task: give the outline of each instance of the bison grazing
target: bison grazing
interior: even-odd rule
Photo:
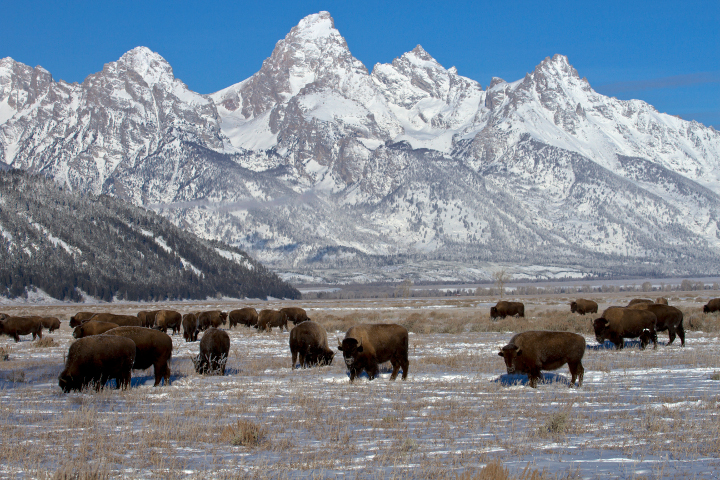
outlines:
[[[279,310],[286,314],[289,320],[295,325],[302,323],[310,320],[307,315],[306,311],[304,309],[297,307],[287,307]]]
[[[645,299],[637,298],[632,300],[628,303],[628,307],[631,306],[638,304],[649,304],[656,303],[649,299]]]
[[[59,386],[66,393],[72,390],[81,390],[94,382],[96,391],[102,388],[109,379],[115,378],[117,387],[129,388],[130,384],[132,367],[135,360],[136,347],[133,341],[127,338],[104,335],[99,335],[80,339],[74,342],[69,349],[64,369],[59,377]]]
[[[128,338],[134,342],[136,349],[133,368],[143,370],[153,366],[154,370],[155,381],[154,386],[158,386],[164,378],[165,385],[169,385],[171,372],[168,363],[172,355],[173,346],[171,337],[164,333],[157,330],[140,327],[125,327],[119,327],[105,332],[105,335],[110,335]]]
[[[656,328],[657,318],[651,311],[633,309],[621,307],[610,307],[603,312],[602,317],[595,320],[593,324],[596,338],[598,342],[602,344],[605,340],[609,340],[615,344],[616,348],[621,349],[624,347],[624,338],[636,338],[640,337],[641,344],[641,348],[645,348],[651,339],[654,344],[654,348],[657,348],[657,339]],[[642,333],[647,330],[645,334]]]
[[[33,341],[37,338],[42,338],[42,330],[43,326],[39,317],[26,317],[6,316],[0,323],[0,334],[4,334],[13,338],[16,343],[20,341],[19,335],[28,335],[32,334]]]
[[[199,329],[204,331],[210,328],[218,328],[222,325],[226,325],[227,321],[228,314],[219,310],[215,310],[213,311],[205,311],[198,314],[198,321]]]
[[[301,323],[293,328],[290,332],[289,344],[292,356],[292,368],[295,368],[298,355],[300,359],[300,366],[304,368],[316,365],[331,365],[335,353],[328,347],[327,334],[324,328],[315,322],[309,321]]]
[[[277,310],[265,309],[259,313],[257,328],[261,330],[271,331],[273,327],[279,327],[281,332],[283,328],[288,331],[287,323],[289,319],[285,313]]]
[[[137,313],[137,317],[141,320],[141,326],[148,328],[152,328],[155,324],[156,316],[159,310],[153,310],[151,311],[141,311]]]
[[[91,319],[92,320],[115,323],[121,326],[142,326],[142,322],[138,317],[130,315],[121,315],[109,313],[99,313],[92,316]]]
[[[79,326],[83,321],[87,321],[95,315],[95,312],[79,312],[74,315],[70,317],[70,321],[69,326],[72,328]]]
[[[189,313],[182,316],[183,336],[186,342],[192,342],[197,341],[198,334],[199,330],[198,325],[198,317],[196,313]]]
[[[655,302],[657,304],[668,305],[668,301],[666,298],[662,297],[658,297]]]
[[[495,306],[490,308],[490,315],[492,319],[499,318],[504,318],[507,316],[513,316],[524,317],[524,304],[521,302],[517,302],[499,301]]]
[[[230,347],[230,337],[225,331],[214,328],[209,328],[203,335],[200,344],[200,351],[198,356],[192,359],[198,374],[225,374],[225,368],[229,353]]]
[[[668,345],[672,344],[677,334],[681,341],[683,347],[685,343],[685,334],[683,324],[683,312],[674,307],[662,304],[654,303],[652,304],[640,303],[628,308],[642,310],[646,310],[651,312],[655,315],[657,319],[655,331],[658,332],[667,330],[669,335]]]
[[[39,317],[40,320],[44,328],[48,329],[49,333],[51,333],[55,330],[60,328],[61,324],[60,320],[56,317]]]
[[[167,333],[167,329],[171,328],[173,335],[179,332],[182,324],[182,317],[179,312],[171,310],[160,310],[156,315],[154,329]]]
[[[572,376],[571,388],[578,379],[578,387],[582,386],[584,371],[581,361],[585,351],[586,344],[584,338],[580,335],[568,332],[540,331],[529,331],[514,335],[509,343],[502,348],[498,355],[504,358],[508,374],[519,373],[528,375],[530,387],[537,388],[537,383],[541,376],[541,370],[556,370],[567,363]]]
[[[598,313],[598,304],[594,301],[583,299],[578,299],[577,301],[571,302],[570,307],[572,313],[578,313],[582,315],[589,313]]]
[[[403,369],[402,380],[407,378],[409,366],[408,352],[409,346],[409,338],[407,329],[401,325],[393,324],[362,324],[351,327],[347,332],[342,342],[337,349],[343,352],[344,361],[350,372],[351,383],[364,369],[371,380],[375,378],[379,371],[379,364],[389,360],[394,368],[390,379],[395,380],[401,367]]]
[[[115,323],[95,320],[91,320],[83,323],[83,324],[76,327],[73,332],[73,337],[77,339],[95,335],[99,335],[104,333],[107,331],[118,327],[119,325]]]
[[[235,326],[241,324],[246,326],[251,327],[257,326],[258,322],[258,313],[255,308],[249,307],[244,308],[230,311],[228,315],[229,325],[231,329]]]
[[[716,299],[711,299],[703,308],[703,312],[706,313],[710,313],[718,311],[720,311],[720,298],[714,298]]]

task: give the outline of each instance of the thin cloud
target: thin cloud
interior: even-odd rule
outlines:
[[[673,76],[645,80],[611,83],[598,86],[597,90],[602,93],[610,95],[626,92],[630,92],[669,88],[673,88],[691,85],[713,83],[720,83],[720,72],[703,72],[699,73]]]

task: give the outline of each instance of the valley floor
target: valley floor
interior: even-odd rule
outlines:
[[[350,325],[361,322],[398,322],[410,329],[410,365],[408,381],[389,382],[387,373],[372,382],[362,379],[350,385],[342,359],[338,354],[330,367],[292,370],[287,332],[262,333],[243,327],[230,330],[231,350],[226,376],[200,376],[194,372],[190,358],[198,353],[199,343],[185,343],[180,335],[173,336],[172,385],[154,388],[152,370],[134,372],[131,390],[63,394],[56,383],[72,338],[67,318],[78,310],[133,312],[153,307],[139,304],[30,306],[2,307],[10,314],[57,314],[64,326],[38,342],[0,337],[0,346],[9,357],[0,363],[0,478],[336,478],[518,478],[607,478],[717,478],[720,467],[720,319],[700,313],[703,298],[670,299],[686,313],[687,346],[667,345],[667,333],[661,333],[659,348],[642,351],[633,343],[621,352],[598,345],[590,331],[590,318],[568,313],[567,298],[525,298],[527,319],[490,320],[484,299],[466,297],[351,301],[199,303],[179,303],[168,306],[183,312],[219,308],[226,310],[248,305],[266,309],[291,304],[306,307],[310,317],[327,327],[332,348]],[[585,378],[582,388],[568,388],[569,374],[566,366],[545,376],[550,381],[532,390],[521,377],[509,377],[497,352],[516,331],[547,328],[577,331],[586,337]],[[628,303],[626,298],[599,298],[600,307]],[[501,474],[481,476],[488,463]]]

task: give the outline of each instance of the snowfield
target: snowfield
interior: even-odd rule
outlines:
[[[230,330],[231,350],[226,376],[200,376],[194,372],[190,357],[197,354],[200,342],[185,343],[180,335],[173,336],[172,385],[154,388],[152,370],[134,372],[131,390],[63,394],[56,383],[72,338],[67,319],[79,309],[131,313],[156,307],[147,304],[26,306],[2,306],[6,314],[56,314],[63,322],[62,328],[37,342],[1,337],[0,374],[0,478],[87,478],[332,478],[345,476],[369,478],[475,478],[488,463],[499,462],[515,477],[536,470],[539,478],[716,478],[720,465],[720,355],[720,322],[717,315],[704,316],[701,311],[705,298],[670,299],[686,313],[687,346],[667,345],[667,332],[659,333],[660,346],[642,351],[632,341],[622,352],[598,345],[590,331],[591,318],[570,314],[566,297],[525,298],[527,319],[489,320],[487,300],[480,297],[289,302],[275,301],[212,302],[164,304],[181,312],[254,306],[259,309],[292,305],[305,306],[310,317],[327,327],[332,348],[350,325],[360,322],[398,322],[410,329],[410,368],[408,381],[388,382],[389,372],[371,382],[363,378],[350,385],[340,354],[329,367],[292,370],[287,332],[262,333],[243,327]],[[530,389],[522,376],[508,376],[497,352],[517,331],[558,327],[563,325],[586,336],[584,386],[570,389],[567,365],[544,376],[548,382]],[[602,310],[611,304],[627,304],[627,298],[595,298]]]

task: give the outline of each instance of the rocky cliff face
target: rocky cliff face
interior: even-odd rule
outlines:
[[[256,75],[209,96],[189,91],[160,56],[140,46],[78,85],[55,81],[41,66],[34,69],[5,58],[0,63],[0,162],[49,175],[77,189],[109,193],[157,211],[194,233],[239,245],[290,279],[359,281],[410,277],[418,280],[485,279],[495,263],[512,263],[516,274],[532,277],[592,274],[658,274],[719,273],[708,268],[720,259],[720,134],[713,129],[661,113],[642,101],[622,101],[597,94],[561,54],[546,59],[522,79],[511,83],[495,78],[487,88],[439,64],[421,45],[386,65],[377,64],[370,73],[351,53],[327,11],[304,18],[277,46]]]

